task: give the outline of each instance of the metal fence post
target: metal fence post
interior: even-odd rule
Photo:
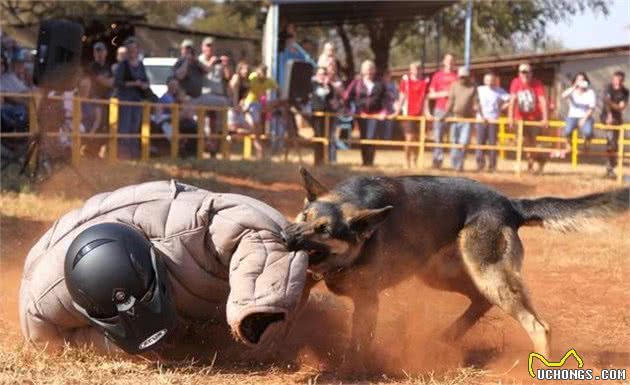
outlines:
[[[171,159],[177,159],[179,154],[180,134],[180,108],[179,104],[174,104],[171,110],[171,124],[172,128],[171,141]]]
[[[72,100],[72,112],[71,135],[71,145],[72,163],[75,167],[79,164],[81,156],[81,146],[80,129],[82,117],[81,116],[81,102],[78,97],[74,96]]]
[[[37,112],[39,104],[39,94],[33,93],[31,96],[31,100],[29,104],[29,132],[31,138],[34,138],[39,134],[38,116]],[[33,174],[36,170],[38,161],[36,156],[29,158],[28,163],[29,171]]]
[[[626,139],[626,129],[624,125],[619,128],[619,137],[617,140],[617,183],[623,184],[623,155],[624,149],[623,147],[626,142],[625,137]]]
[[[179,104],[173,104],[173,107],[171,107],[171,159],[176,159],[179,155]]]
[[[205,111],[204,107],[197,107],[197,138],[196,159],[202,159],[204,150],[205,140],[205,135],[204,131],[205,123]]]
[[[119,106],[117,98],[111,98],[109,105],[109,133],[110,135],[109,140],[108,153],[110,161],[117,161],[118,145],[118,122]]]
[[[505,143],[505,133],[506,135],[505,126],[505,121],[502,119],[500,119],[499,124],[499,133],[498,138],[499,146],[502,147]],[[504,161],[505,157],[505,150],[500,148],[499,153],[499,159]]]
[[[520,177],[521,173],[521,166],[523,151],[523,138],[524,124],[523,120],[519,120],[518,122],[517,137],[517,142],[516,165],[516,175]]]
[[[252,139],[251,135],[248,134],[243,137],[243,159],[247,160],[251,158],[252,150]]]
[[[571,149],[572,147],[571,156],[571,160],[572,168],[576,170],[578,163],[578,131],[577,129],[572,132],[571,141]]]
[[[419,133],[419,157],[420,165],[419,163],[420,170],[424,168],[425,149],[426,135],[426,118],[427,117],[423,116],[420,118]]]
[[[330,139],[329,141],[330,135],[330,117],[328,113],[324,113],[324,141],[322,142],[323,148],[323,164],[328,164],[329,162],[329,153]]]
[[[29,104],[29,130],[32,135],[36,134],[39,131],[37,110],[39,102],[39,95],[34,93],[31,96]]]
[[[222,160],[229,160],[230,156],[230,140],[228,123],[227,110],[222,110],[217,112],[220,116],[223,121],[223,125],[221,142]]]
[[[148,102],[143,102],[142,106],[143,110],[141,130],[141,161],[147,161],[150,156],[150,111],[151,107]]]

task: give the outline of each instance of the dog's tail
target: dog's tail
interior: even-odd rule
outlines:
[[[513,205],[521,215],[523,220],[521,225],[530,226],[541,226],[563,232],[587,230],[598,226],[597,220],[603,218],[621,214],[630,211],[630,188],[626,187],[612,191],[592,194],[576,198],[565,199],[561,198],[547,197],[536,199],[516,199],[512,200]]]

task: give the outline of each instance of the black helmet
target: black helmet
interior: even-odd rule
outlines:
[[[119,223],[103,223],[86,228],[72,242],[67,252],[65,262],[65,281],[72,298],[74,307],[89,319],[92,325],[103,332],[108,338],[125,351],[132,354],[139,353],[154,347],[156,343],[163,339],[175,326],[176,314],[170,291],[162,254],[137,230],[130,226]]]

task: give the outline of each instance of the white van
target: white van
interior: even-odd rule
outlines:
[[[166,92],[167,88],[166,82],[169,77],[173,75],[173,67],[177,60],[177,58],[167,57],[147,57],[142,60],[150,82],[150,88],[157,97],[161,97]]]

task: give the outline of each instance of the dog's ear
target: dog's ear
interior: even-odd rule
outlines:
[[[348,220],[349,227],[354,232],[360,234],[365,237],[369,237],[379,224],[380,225],[387,217],[394,206],[386,206],[379,209],[366,209],[360,210],[351,215],[351,216]]]
[[[303,179],[308,201],[316,201],[317,197],[328,193],[328,189],[322,184],[318,181],[304,168],[300,166],[299,171]]]

